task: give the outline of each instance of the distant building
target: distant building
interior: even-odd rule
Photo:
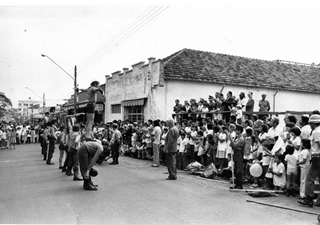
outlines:
[[[160,60],[151,57],[148,63],[140,62],[132,66],[131,70],[125,68],[112,74],[112,76],[106,76],[105,122],[111,121],[128,119],[132,121],[142,121],[158,119],[164,120],[172,116],[175,99],[179,99],[182,104],[186,100],[203,98],[207,100],[209,96],[221,91],[226,96],[227,91],[232,91],[234,96],[238,97],[240,92],[248,93],[249,91],[253,92],[253,98],[255,102],[254,111],[258,111],[258,105],[262,92],[266,94],[271,106],[271,111],[284,111],[288,110],[297,111],[311,111],[315,109],[320,109],[320,70],[319,66],[279,60],[272,61],[262,60],[188,49],[184,49]]]
[[[33,100],[30,98],[27,100],[19,100],[18,103],[18,108],[20,115],[24,118],[30,118],[31,115],[38,115],[39,113],[39,109],[41,104],[42,106],[42,101],[39,101]]]

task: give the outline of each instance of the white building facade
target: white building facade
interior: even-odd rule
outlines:
[[[18,109],[20,113],[20,115],[24,118],[29,118],[33,115],[39,115],[39,111],[41,104],[42,106],[42,101],[39,101],[33,100],[30,98],[27,100],[19,100],[18,103]]]

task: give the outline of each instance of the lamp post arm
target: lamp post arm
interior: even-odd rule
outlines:
[[[73,77],[66,71],[53,60],[49,57],[50,56],[44,55],[42,54],[43,57],[46,57],[50,60],[57,66],[62,70],[70,77],[74,80],[75,80],[74,77]]]

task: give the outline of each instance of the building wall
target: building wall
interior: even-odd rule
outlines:
[[[215,92],[222,92],[226,97],[227,91],[232,91],[234,96],[239,97],[240,92],[244,92],[246,96],[249,91],[253,92],[253,98],[255,101],[254,111],[259,111],[258,103],[263,93],[267,94],[267,99],[270,103],[271,111],[281,112],[290,111],[311,111],[315,109],[320,109],[320,95],[316,94],[290,91],[285,91],[272,89],[247,87],[199,82],[168,80],[164,80],[163,71],[163,63],[159,60],[149,59],[149,65],[142,62],[133,65],[131,70],[124,68],[123,72],[118,71],[106,77],[106,87],[105,91],[106,95],[105,122],[109,122],[113,120],[124,120],[124,108],[122,105],[120,114],[111,114],[111,105],[120,104],[124,101],[137,99],[146,98],[144,108],[145,121],[149,119],[156,119],[165,120],[172,116],[175,99],[179,99],[182,104],[186,100],[203,98],[207,100],[209,95],[215,96]]]
[[[253,98],[255,101],[254,111],[259,111],[258,103],[263,93],[267,95],[266,99],[269,100],[271,108],[270,111],[283,112],[288,110],[293,111],[311,111],[315,109],[320,109],[320,94],[305,93],[301,92],[285,91],[279,90],[275,97],[275,102],[274,99],[274,94],[278,91],[273,89],[244,87],[228,85],[224,86],[220,84],[215,84],[200,82],[178,81],[168,80],[170,81],[166,81],[166,110],[165,117],[170,116],[173,112],[173,107],[175,103],[175,99],[179,99],[181,103],[192,98],[199,100],[201,97],[207,100],[209,95],[213,95],[214,97],[215,92],[220,92],[223,87],[222,93],[226,96],[228,91],[232,91],[234,96],[239,97],[240,92],[244,92],[246,95],[249,91],[253,92]]]
[[[155,96],[152,91],[152,87],[155,87],[159,85],[159,79],[160,61],[155,62],[155,58],[150,58],[148,63],[140,62],[132,66],[131,71],[124,67],[123,72],[119,71],[112,73],[112,76],[106,76],[105,101],[105,122],[109,122],[115,120],[123,120],[125,115],[125,107],[120,104],[124,101],[134,100],[139,99],[146,99],[144,106],[144,112],[145,120],[149,119],[151,115],[156,115],[156,112],[154,112],[153,107],[155,104]],[[122,113],[111,113],[111,109],[112,105],[121,105],[121,112]]]

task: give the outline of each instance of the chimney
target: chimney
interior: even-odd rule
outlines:
[[[124,69],[123,67],[123,74],[125,75],[129,69],[125,67]]]

